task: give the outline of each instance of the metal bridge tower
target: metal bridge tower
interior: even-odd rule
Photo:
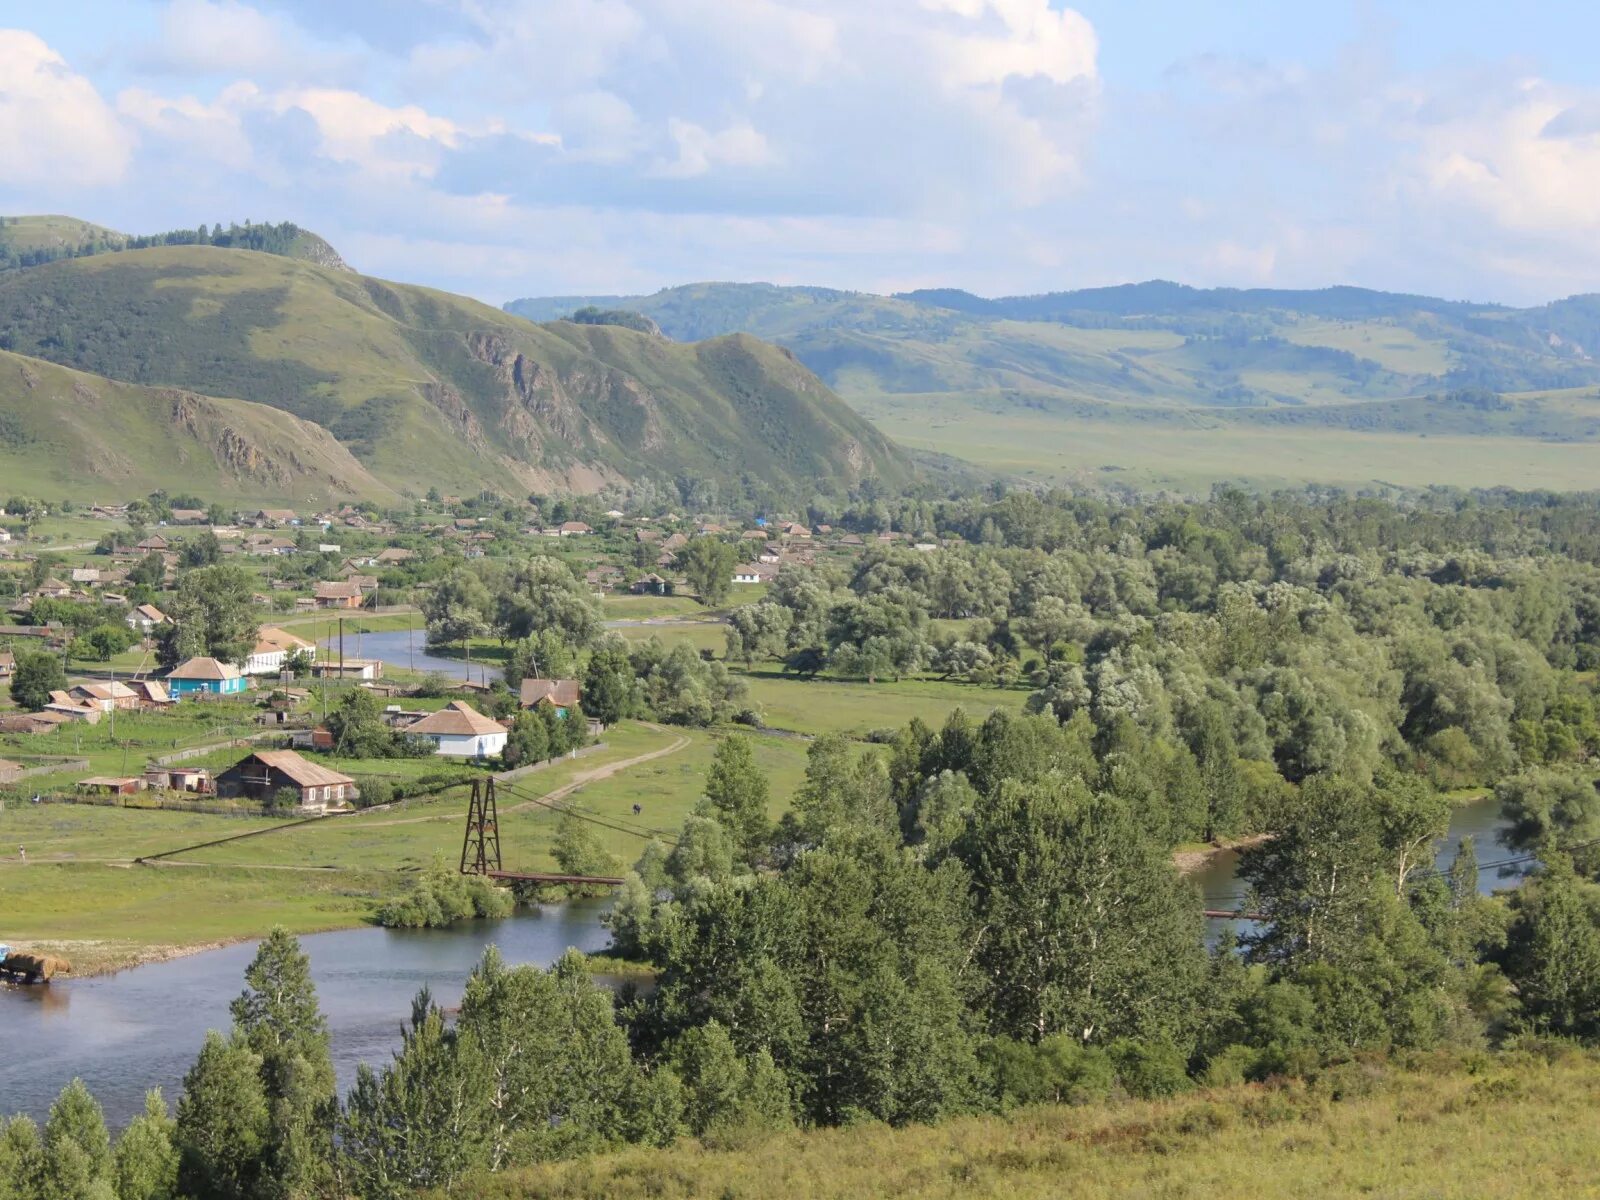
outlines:
[[[461,873],[484,875],[500,872],[502,868],[497,823],[495,780],[491,778],[486,781],[474,780],[472,787],[460,866]]]

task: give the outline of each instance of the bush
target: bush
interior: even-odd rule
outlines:
[[[425,873],[415,879],[406,892],[381,903],[376,913],[379,924],[388,928],[436,928],[474,917],[501,918],[511,915],[517,905],[512,891],[499,887],[483,876],[460,875],[437,858]]]

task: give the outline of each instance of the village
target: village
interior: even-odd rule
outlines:
[[[695,587],[680,559],[692,540],[715,540],[728,548],[719,569],[737,601],[759,598],[786,565],[813,565],[821,555],[846,560],[870,543],[903,541],[931,551],[905,533],[857,533],[792,519],[684,518],[673,512],[573,511],[573,501],[558,501],[544,523],[538,506],[441,496],[389,514],[353,505],[309,513],[273,508],[234,511],[161,494],[124,503],[47,506],[13,497],[0,521],[0,592],[10,616],[0,628],[0,792],[49,801],[309,813],[345,811],[416,790],[417,756],[360,763],[350,772],[319,763],[335,749],[325,717],[353,687],[381,699],[381,721],[398,736],[421,743],[448,770],[428,783],[461,782],[471,770],[501,766],[517,713],[548,709],[576,728],[559,742],[570,752],[602,735],[602,722],[585,716],[579,679],[525,677],[510,696],[466,643],[464,677],[448,682],[360,650],[372,630],[406,630],[409,649],[424,650],[427,636],[417,604],[452,567],[481,559],[554,556],[625,626],[690,625],[705,655],[720,638],[689,594]],[[162,664],[163,641],[179,640],[166,609],[184,571],[219,564],[236,564],[250,573],[250,646],[235,662],[196,653]],[[41,670],[45,653],[58,665],[42,687],[14,687],[20,670]]]

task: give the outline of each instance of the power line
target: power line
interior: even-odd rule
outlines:
[[[630,823],[617,823],[594,815],[572,806],[561,805],[538,796],[530,795],[507,785],[506,790],[518,798],[562,815],[568,815],[606,829],[646,840],[659,840],[674,847],[678,842],[663,831],[645,826],[629,827]]]

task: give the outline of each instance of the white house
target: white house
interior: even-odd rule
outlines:
[[[138,606],[127,617],[127,625],[136,632],[148,634],[158,626],[167,623],[168,619],[164,613],[152,604],[145,603]]]
[[[462,701],[453,701],[445,707],[406,728],[405,733],[434,740],[436,754],[461,757],[482,758],[497,756],[503,752],[507,739],[507,730],[497,722],[477,711]]]
[[[264,626],[259,631],[256,645],[245,663],[245,673],[253,675],[276,675],[282,672],[289,657],[297,651],[301,651],[314,660],[316,655],[315,644],[276,627]]]

